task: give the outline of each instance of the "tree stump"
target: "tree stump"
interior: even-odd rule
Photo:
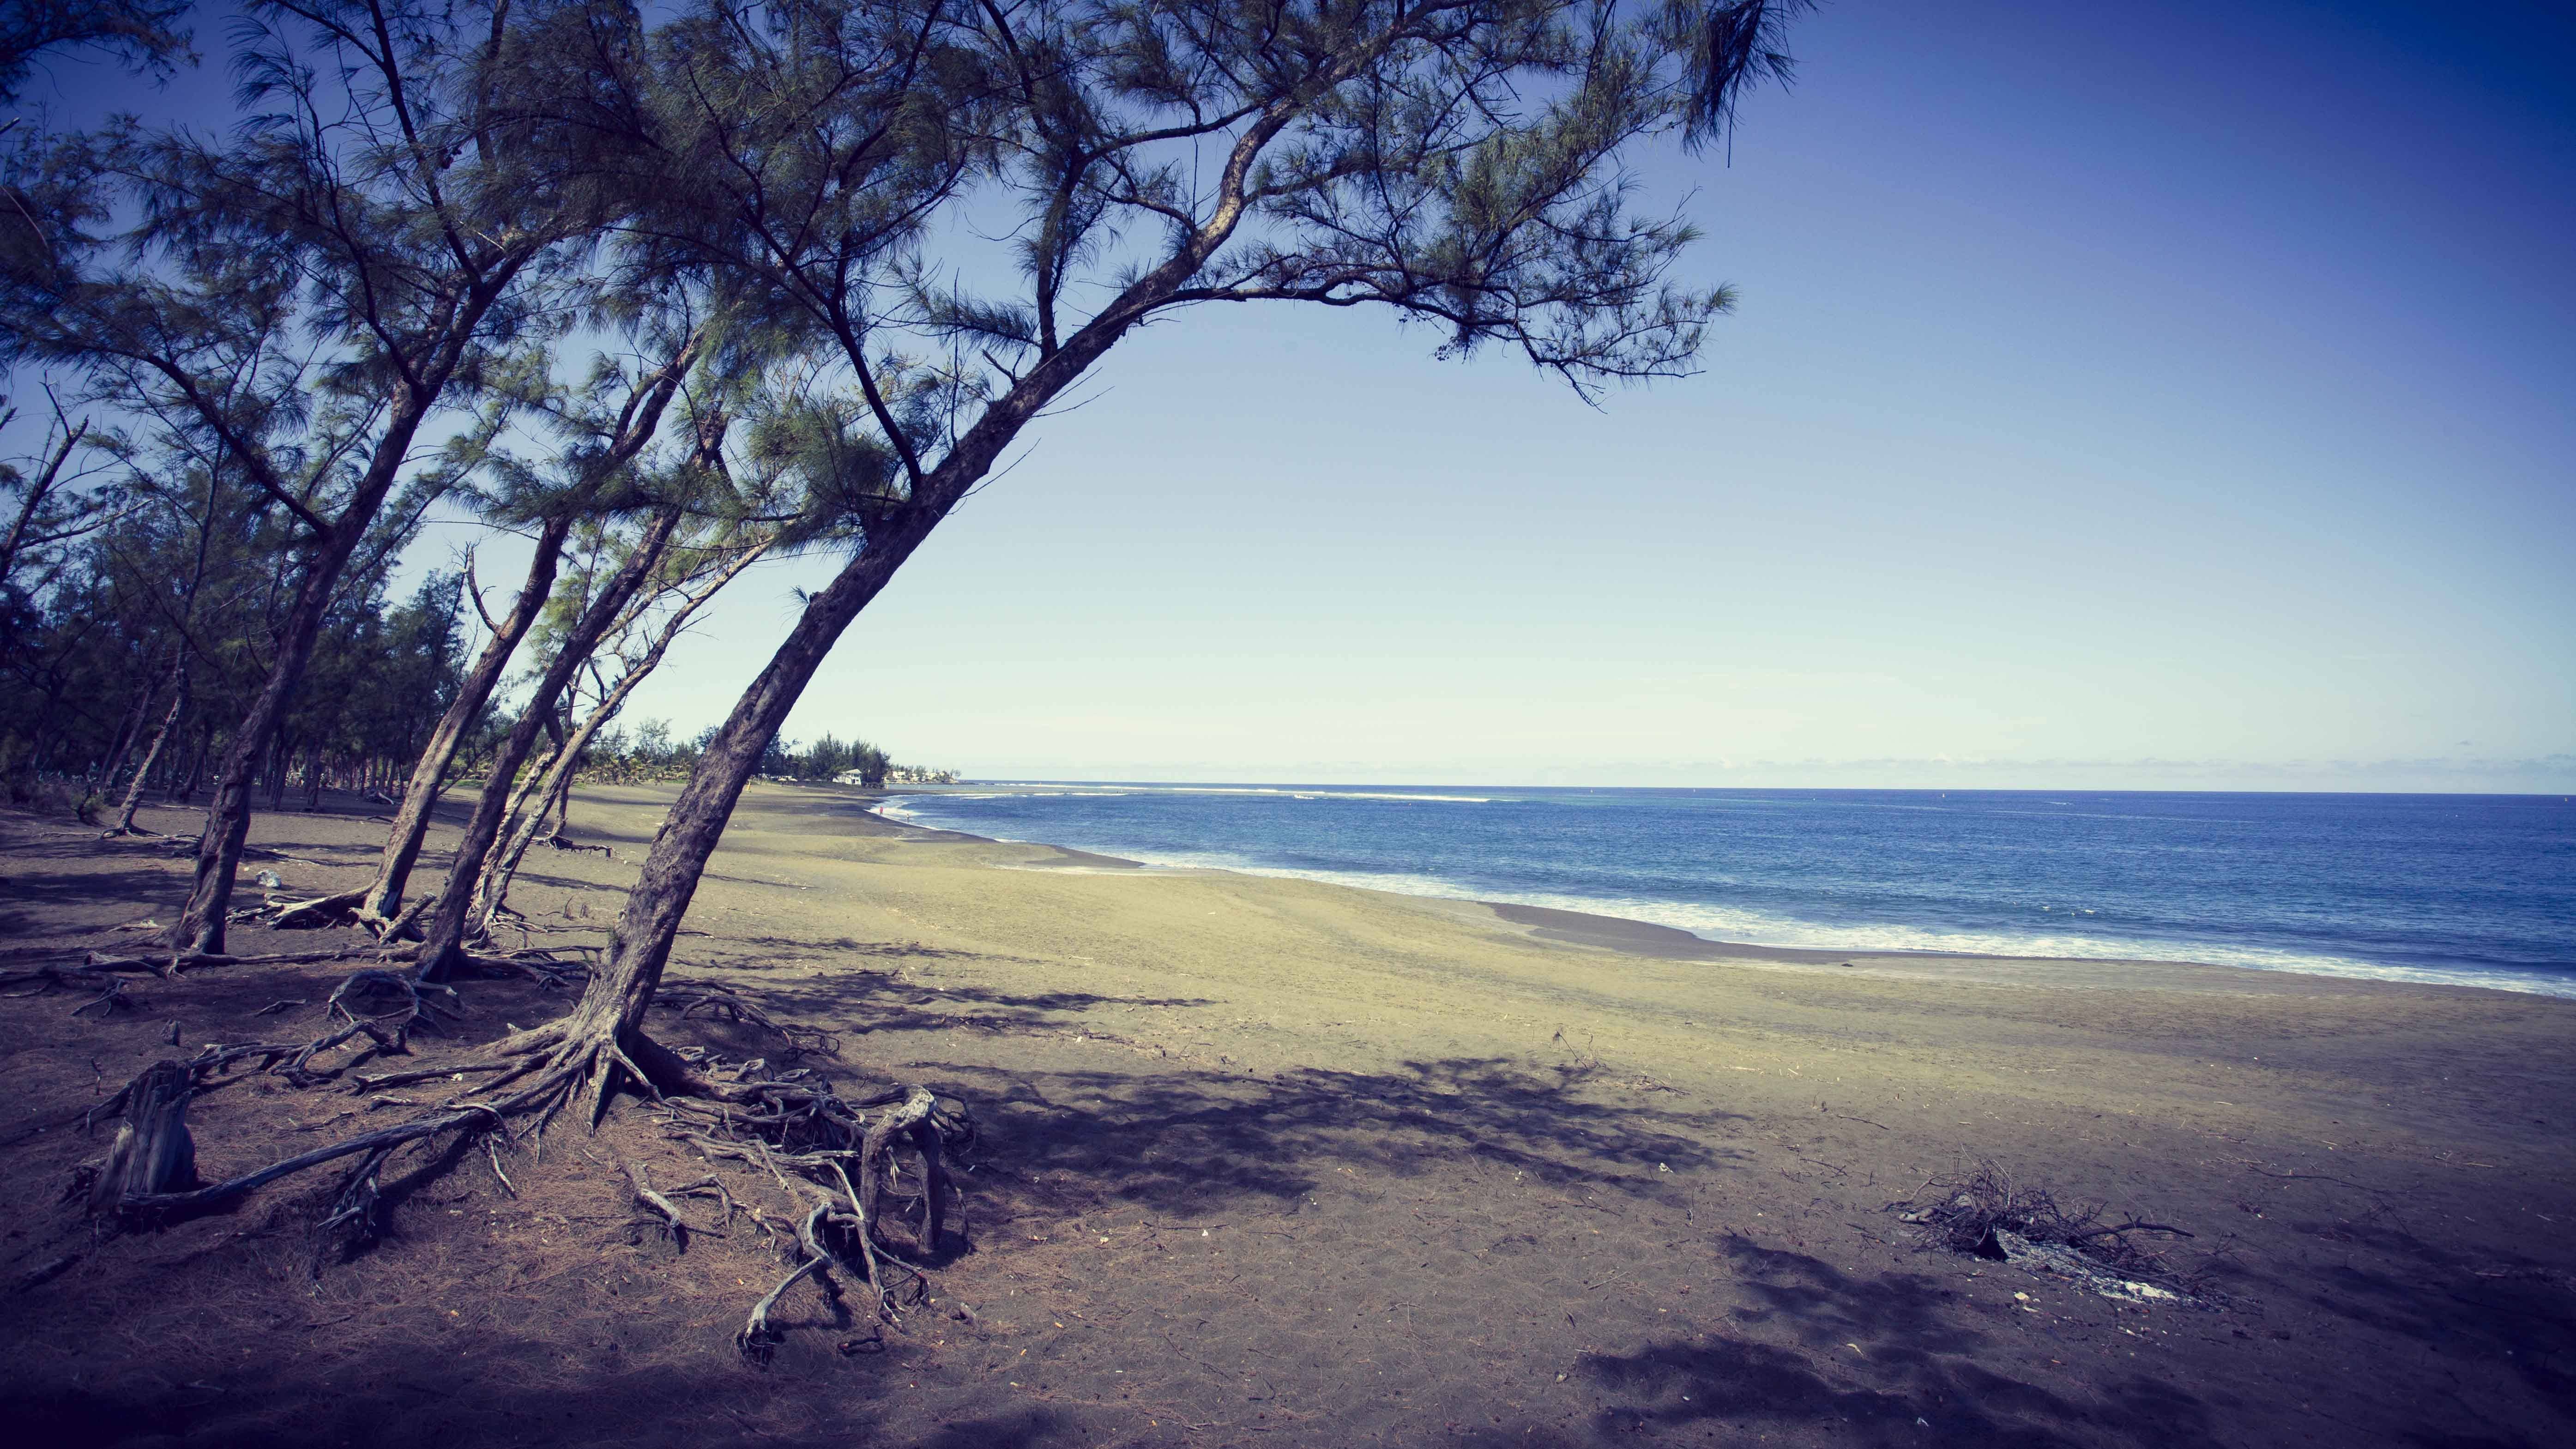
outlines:
[[[198,1187],[192,1137],[184,1119],[193,1088],[191,1072],[177,1061],[163,1060],[146,1069],[127,1089],[125,1114],[105,1164],[93,1188],[90,1201],[93,1211],[113,1211],[128,1200]]]

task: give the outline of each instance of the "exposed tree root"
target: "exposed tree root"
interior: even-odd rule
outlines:
[[[308,1040],[210,1046],[193,1058],[158,1062],[90,1112],[90,1121],[123,1112],[116,1148],[81,1192],[97,1215],[137,1228],[222,1208],[288,1176],[341,1163],[320,1227],[316,1271],[330,1242],[365,1242],[379,1233],[385,1169],[410,1146],[447,1136],[451,1155],[482,1149],[504,1191],[515,1192],[503,1163],[505,1148],[524,1139],[541,1148],[545,1129],[570,1108],[595,1129],[620,1091],[648,1099],[667,1136],[719,1164],[732,1162],[774,1181],[792,1206],[785,1217],[740,1200],[715,1176],[658,1188],[638,1163],[619,1162],[637,1205],[685,1252],[694,1234],[721,1234],[742,1214],[781,1245],[795,1271],[760,1298],[738,1338],[744,1354],[759,1361],[778,1341],[770,1316],[795,1283],[808,1278],[838,1302],[844,1282],[864,1285],[879,1324],[899,1324],[906,1308],[929,1295],[922,1269],[943,1252],[952,1182],[946,1163],[974,1140],[967,1109],[917,1085],[850,1100],[797,1057],[832,1044],[826,1034],[781,1023],[736,993],[712,987],[660,993],[656,1003],[685,1019],[716,1018],[770,1033],[787,1045],[777,1056],[732,1061],[699,1046],[666,1046],[620,1019],[613,993],[452,1060],[399,1071],[359,1073],[373,1056],[409,1053],[414,1036],[464,1014],[455,990],[404,968],[415,954],[381,945],[257,956],[100,957],[32,966],[0,977],[42,991],[72,984],[101,991],[78,1009],[112,1010],[130,973],[240,964],[362,963],[323,1001],[324,1031]],[[373,1097],[372,1107],[411,1108],[408,1118],[215,1181],[202,1180],[185,1112],[194,1098],[266,1072],[306,1088],[334,1082]],[[537,951],[464,958],[476,971],[517,973],[550,987],[588,982],[589,968]],[[385,1093],[434,1080],[446,1096],[432,1105]],[[691,1223],[684,1202],[711,1198],[722,1218]],[[331,1055],[356,1043],[354,1058]]]
[[[808,1275],[818,1273],[829,1265],[831,1258],[818,1252],[806,1258],[752,1308],[745,1326],[737,1335],[737,1344],[747,1359],[757,1363],[767,1363],[780,1338],[768,1323],[768,1313],[789,1288]]]
[[[720,1199],[725,1211],[724,1225],[729,1225],[737,1210],[736,1204],[718,1179],[711,1175],[674,1189],[668,1194],[654,1190],[642,1169],[632,1162],[621,1159],[618,1166],[633,1188],[635,1199],[656,1214],[657,1224],[684,1253],[690,1233],[699,1232],[712,1236],[723,1236],[723,1227],[706,1229],[696,1228],[686,1222],[671,1196],[711,1192]]]
[[[223,966],[304,964],[371,957],[390,959],[379,947],[370,945],[285,953],[250,955],[183,953],[148,957],[108,956],[76,947],[43,953],[83,959],[24,971],[0,973],[0,988],[45,978],[66,971],[86,973],[117,972],[170,976],[186,970]]]
[[[416,899],[389,918],[369,912],[361,906],[351,917],[355,924],[375,935],[383,943],[420,939],[419,921],[437,898],[433,896],[424,896]]]
[[[437,1017],[457,1018],[463,1014],[453,987],[418,983],[406,972],[371,969],[354,973],[340,984],[326,1002],[325,1013],[334,1028],[305,1046],[295,1057],[275,1070],[302,1086],[336,1077],[339,1072],[317,1073],[310,1068],[314,1058],[364,1035],[379,1052],[403,1053],[414,1028],[437,1029]],[[355,1004],[370,994],[396,995],[400,1004],[390,1011],[370,1014]]]
[[[837,1038],[818,1028],[778,1022],[732,991],[710,986],[683,990],[658,990],[652,1005],[677,1011],[682,1020],[721,1019],[765,1031],[785,1042],[790,1057],[807,1053],[832,1054],[837,1048]],[[746,1066],[756,1068],[757,1062]]]
[[[79,1254],[64,1254],[49,1260],[20,1276],[13,1285],[13,1291],[23,1293],[49,1281],[76,1264],[81,1259]]]
[[[965,1106],[912,1085],[851,1101],[810,1068],[772,1073],[763,1061],[729,1062],[696,1047],[668,1048],[646,1036],[567,1018],[492,1042],[472,1059],[390,1074],[345,1077],[360,1093],[434,1080],[474,1080],[431,1111],[211,1183],[200,1181],[185,1112],[190,1100],[245,1076],[230,1069],[252,1061],[303,1086],[344,1077],[348,1069],[315,1071],[315,1056],[361,1035],[392,1051],[435,1010],[435,990],[393,970],[351,976],[328,1002],[336,1030],[313,1042],[211,1046],[192,1060],[158,1062],[88,1114],[92,1120],[122,1110],[125,1119],[106,1166],[84,1188],[93,1211],[137,1226],[220,1208],[288,1175],[351,1159],[320,1222],[323,1243],[376,1236],[383,1169],[402,1148],[453,1132],[460,1151],[481,1143],[503,1188],[515,1192],[501,1163],[503,1144],[541,1135],[559,1113],[577,1106],[595,1127],[616,1092],[629,1088],[652,1100],[669,1137],[716,1161],[738,1162],[773,1180],[800,1211],[783,1221],[738,1200],[715,1175],[659,1190],[633,1162],[618,1163],[637,1202],[683,1252],[692,1234],[720,1235],[742,1212],[789,1250],[796,1269],[759,1300],[737,1340],[747,1357],[763,1361],[778,1340],[769,1316],[794,1283],[809,1277],[837,1300],[835,1271],[866,1287],[879,1323],[899,1325],[904,1309],[928,1296],[922,1261],[940,1253],[952,1183],[945,1163],[974,1140]],[[920,1216],[899,1232],[889,1231],[887,1205],[910,1198],[897,1158],[917,1157]],[[711,1197],[723,1211],[713,1227],[688,1222],[681,1199]],[[394,1010],[372,1014],[359,1003],[387,991],[398,999]],[[775,1025],[737,998],[715,992],[756,1024]],[[380,1105],[411,1105],[406,1099],[378,1097]]]
[[[130,983],[122,980],[112,980],[100,994],[72,1008],[71,1014],[77,1017],[88,1011],[97,1010],[103,1019],[119,1009],[133,1010],[133,1003],[126,998]]]
[[[95,1009],[102,1019],[118,1010],[133,1010],[134,1004],[127,994],[129,983],[113,974],[109,968],[84,964],[65,966],[46,966],[0,974],[0,992],[13,997],[41,996],[57,988],[75,988],[99,992],[70,1009],[75,1018]],[[25,986],[33,989],[6,990]]]

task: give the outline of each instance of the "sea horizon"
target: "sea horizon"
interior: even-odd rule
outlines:
[[[1027,776],[985,779],[963,778],[941,785],[888,785],[887,793],[1029,787],[1055,787],[1282,792],[1376,790],[1601,791],[1709,793],[1924,793],[2142,795],[2285,795],[2448,798],[2553,799],[2576,805],[2576,790],[2269,789],[2245,787],[2213,788],[2068,785],[2033,786],[1901,785],[1657,785],[1495,783],[1490,781],[1391,781],[1381,780],[1285,781],[1244,779],[1174,780],[1050,778]]]

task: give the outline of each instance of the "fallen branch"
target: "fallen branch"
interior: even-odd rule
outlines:
[[[2175,1227],[2132,1219],[2128,1222],[2070,1233],[2061,1240],[2071,1245],[2096,1237],[2136,1231],[2154,1231],[2184,1238],[2196,1238],[2195,1234]]]
[[[1918,1191],[1916,1202],[1929,1193],[1930,1204],[1904,1212],[1900,1220],[1924,1225],[1933,1243],[1992,1261],[2017,1261],[2034,1249],[2081,1256],[2093,1266],[2086,1271],[2107,1271],[2123,1279],[2182,1286],[2157,1256],[2128,1241],[2127,1233],[2150,1230],[2186,1238],[2194,1235],[2177,1228],[2133,1218],[2117,1224],[2102,1225],[2099,1203],[2067,1208],[2046,1187],[2019,1180],[2001,1165],[1989,1159],[1964,1178],[1934,1179]]]
[[[358,908],[368,894],[365,887],[299,902],[279,902],[268,908],[266,924],[275,929],[311,929],[351,924],[356,921]]]

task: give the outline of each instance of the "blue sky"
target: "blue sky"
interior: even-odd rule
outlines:
[[[1731,155],[1647,157],[1646,181],[1707,229],[1691,274],[1741,289],[1694,379],[1609,396],[1598,411],[1505,358],[1433,362],[1435,337],[1365,313],[1200,311],[1122,345],[1075,408],[1034,429],[1020,463],[955,516],[844,640],[788,729],[853,734],[977,777],[1638,784],[2576,790],[2576,430],[2575,113],[2558,81],[2576,58],[2576,27],[2557,6],[1839,2],[1799,24],[1800,84],[1751,103]],[[682,647],[634,708],[693,729],[720,717],[828,566],[815,560],[756,573]],[[467,537],[446,528],[414,555],[427,568]]]

